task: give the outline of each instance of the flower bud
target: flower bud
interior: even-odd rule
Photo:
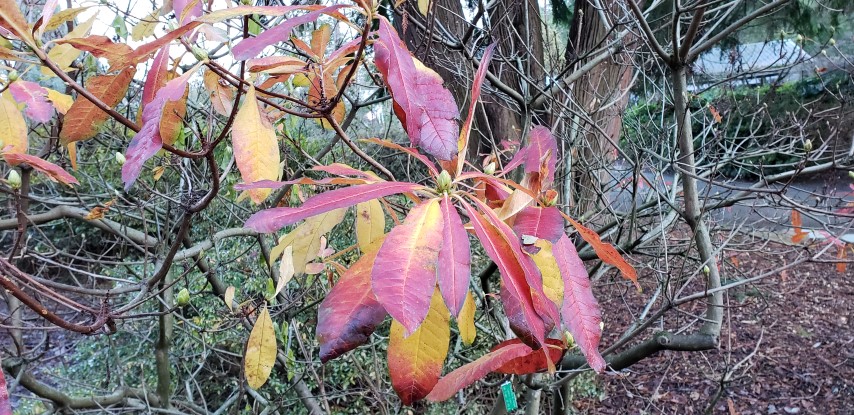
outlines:
[[[200,61],[204,62],[209,60],[208,52],[204,49],[195,45],[191,45],[191,50],[195,58]]]
[[[175,300],[177,305],[180,307],[184,307],[190,304],[190,294],[187,288],[182,288],[177,295]]]
[[[550,189],[544,193],[542,199],[542,203],[547,207],[553,206],[557,203],[558,197],[558,193],[555,189]]]
[[[806,139],[803,145],[803,148],[806,153],[812,152],[813,146],[811,139]]]
[[[828,55],[827,51],[824,49],[823,48],[820,52],[823,56],[827,57]]]
[[[804,37],[800,34],[799,33],[796,37],[796,42],[801,43],[804,41]]]
[[[19,73],[15,70],[11,70],[8,74],[8,78],[9,82],[13,82],[17,80],[19,77]]]
[[[836,40],[834,38],[830,38],[829,41],[829,45],[834,46],[836,45]]]
[[[116,152],[115,155],[115,159],[117,163],[121,166],[123,166],[126,161],[126,160],[125,156],[121,153],[120,152]]]
[[[19,173],[15,170],[10,170],[9,174],[8,172],[7,182],[13,189],[17,189],[21,187],[21,177]]]
[[[449,190],[451,183],[451,178],[449,173],[444,169],[439,175],[436,180],[437,186],[437,190],[443,192]]]
[[[496,166],[495,162],[490,162],[484,169],[484,173],[488,175],[492,175],[494,174],[496,170]]]
[[[708,276],[709,275],[711,271],[709,266],[708,265],[704,265],[703,269],[703,273]]]
[[[854,171],[849,171],[848,174],[851,179],[854,179]]]

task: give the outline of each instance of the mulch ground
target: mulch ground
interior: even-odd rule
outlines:
[[[575,409],[582,414],[701,414],[706,413],[736,415],[763,414],[854,414],[854,272],[851,268],[840,274],[833,264],[808,263],[727,293],[725,301],[727,312],[719,350],[705,352],[663,352],[639,363],[620,374],[597,377],[603,396],[575,401]],[[797,249],[772,243],[760,249],[725,254],[728,270],[738,278],[750,277],[791,262],[799,254]],[[606,326],[625,327],[631,323],[632,313],[641,309],[651,293],[637,294],[625,289],[625,284],[613,284],[599,295],[605,315]],[[692,313],[700,314],[704,305],[696,304],[665,323],[664,329],[673,330],[692,321]],[[602,344],[610,344],[614,339],[609,337]]]

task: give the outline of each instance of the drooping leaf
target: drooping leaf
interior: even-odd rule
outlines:
[[[444,226],[442,234],[443,245],[438,258],[439,263],[438,272],[438,284],[445,302],[453,315],[457,317],[465,302],[471,274],[471,253],[469,240],[461,219],[450,197],[446,193],[440,204],[442,219]]]
[[[356,232],[357,242],[363,253],[370,249],[378,249],[380,244],[374,244],[375,241],[383,237],[385,233],[385,215],[381,203],[377,200],[371,200],[367,202],[356,204]]]
[[[371,272],[377,253],[366,253],[343,274],[320,305],[318,311],[317,337],[320,344],[320,360],[325,363],[365,343],[376,328],[385,318],[388,314],[376,298],[371,288]]]
[[[272,248],[270,255],[273,258],[279,257],[287,247],[292,246],[292,258],[295,275],[306,273],[306,266],[316,258],[320,249],[322,237],[328,233],[338,224],[342,221],[346,214],[346,209],[336,209],[310,218],[286,235],[280,238],[278,245]]]
[[[24,153],[11,153],[7,152],[2,154],[8,164],[14,166],[25,162],[38,171],[48,176],[51,180],[60,182],[67,185],[79,184],[78,180],[60,167],[56,165],[33,155],[29,155]]]
[[[545,326],[542,317],[538,315],[534,307],[530,287],[525,276],[525,269],[519,262],[518,256],[513,254],[512,247],[497,228],[470,205],[465,203],[466,210],[478,238],[481,242],[487,255],[496,263],[501,274],[502,286],[510,298],[501,297],[511,328],[524,342],[538,348],[543,344],[545,337]]]
[[[279,175],[280,152],[275,132],[272,127],[262,122],[258,106],[254,87],[250,86],[244,102],[234,120],[232,139],[235,161],[245,182],[252,182],[262,180],[277,180]],[[269,196],[271,189],[255,189],[248,191],[253,202],[259,204]]]
[[[126,55],[115,57],[111,64],[111,68],[116,70],[125,68],[130,66],[134,66],[139,63],[148,60],[150,56],[156,53],[167,44],[193,30],[201,24],[201,20],[197,20],[188,23],[173,30],[161,37],[153,41],[136,48],[133,52]]]
[[[233,110],[234,89],[227,85],[223,85],[224,81],[215,73],[211,70],[207,70],[204,75],[204,85],[210,95],[210,100],[214,110],[221,115],[225,116],[229,116]]]
[[[526,281],[530,289],[530,294],[535,310],[544,322],[545,332],[549,332],[559,321],[559,312],[557,306],[551,301],[546,296],[543,289],[543,282],[540,273],[532,259],[527,255],[523,253],[519,237],[513,233],[512,229],[498,217],[496,213],[483,202],[477,199],[474,199],[489,222],[493,225],[504,242],[511,248],[507,253],[513,257],[523,268]]]
[[[332,14],[344,7],[351,7],[347,5],[333,5],[298,16],[287,19],[280,24],[266,30],[255,37],[246,39],[242,41],[232,48],[232,52],[236,60],[245,60],[257,56],[264,48],[289,38],[291,30],[300,25],[314,21],[323,14]]]
[[[476,337],[475,317],[476,305],[474,298],[470,290],[466,295],[466,298],[462,308],[457,318],[457,322],[461,339],[465,345],[471,345],[474,341]]]
[[[527,354],[514,358],[494,371],[499,373],[521,375],[529,374],[546,371],[549,366],[547,359],[556,362],[560,361],[565,351],[564,341],[550,338],[546,340],[546,345],[540,350],[531,350]],[[492,351],[522,343],[519,339],[512,339],[500,343],[493,348]]]
[[[617,251],[611,244],[603,242],[598,234],[594,231],[584,226],[571,218],[564,216],[587,243],[591,245],[599,258],[606,263],[618,268],[623,276],[633,282],[640,292],[641,288],[637,280],[637,272]]]
[[[258,58],[250,59],[246,61],[246,67],[249,72],[261,72],[273,75],[291,74],[305,72],[309,64],[299,58],[288,56],[270,56]]]
[[[392,317],[403,325],[408,334],[414,332],[425,318],[430,307],[430,300],[436,280],[439,252],[442,247],[442,234],[443,224],[438,199],[431,199],[411,209],[404,224],[397,226],[389,232],[377,254],[372,273],[372,286],[378,300]]]
[[[224,295],[224,301],[230,311],[233,311],[232,304],[234,302],[235,292],[235,288],[234,286],[230,286],[226,288]]]
[[[42,13],[37,21],[34,26],[34,35],[40,38],[44,31],[44,27],[47,22],[49,22],[58,7],[58,0],[46,0],[42,9]]]
[[[378,40],[374,45],[376,57],[375,62],[392,94],[395,106],[395,112],[405,128],[412,144],[441,160],[450,160],[457,152],[457,143],[459,136],[459,128],[456,121],[459,116],[459,111],[449,91],[443,87],[443,81],[437,73],[425,66],[411,55],[403,42],[387,20],[379,18]]]
[[[545,295],[558,306],[562,304],[564,296],[564,284],[562,276],[553,253],[553,248],[552,243],[544,239],[539,239],[532,245],[539,250],[531,256],[541,273],[543,281],[543,287]]]
[[[418,9],[420,13],[424,16],[427,16],[427,14],[429,10],[430,2],[432,1],[428,0],[418,0]]]
[[[524,356],[531,353],[532,349],[528,345],[521,343],[513,343],[500,348],[482,356],[473,362],[467,364],[442,377],[430,393],[425,399],[435,402],[439,402],[447,400],[451,398],[460,390],[472,384],[516,358]]]
[[[273,297],[277,296],[291,279],[292,279],[295,273],[294,267],[293,246],[288,245],[285,249],[281,257],[279,272],[279,276],[275,292],[274,291]]]
[[[79,96],[68,111],[65,116],[62,128],[60,132],[60,139],[62,144],[89,139],[95,135],[102,124],[108,119],[109,115],[83,96]],[[86,84],[87,90],[93,95],[110,107],[115,107],[124,97],[136,71],[132,66],[115,75],[101,75],[90,78]]]
[[[265,384],[270,375],[275,362],[277,351],[277,346],[275,333],[272,320],[268,311],[266,305],[262,305],[255,323],[248,339],[244,359],[244,370],[246,379],[249,386],[254,389],[258,389]]]
[[[303,219],[338,208],[347,207],[370,200],[395,194],[411,192],[423,188],[420,184],[403,182],[380,182],[338,189],[322,193],[306,200],[302,206],[294,208],[288,207],[266,209],[253,214],[247,221],[244,226],[258,232],[267,233],[273,232],[283,227],[297,222]]]
[[[527,235],[546,240],[552,243],[556,242],[564,233],[564,221],[558,208],[554,207],[543,208],[534,206],[528,206],[519,212],[516,216],[513,226],[515,233],[521,237]]]
[[[593,294],[588,274],[573,244],[564,234],[553,247],[554,257],[561,272],[565,286],[563,303],[561,311],[564,326],[572,335],[591,367],[597,372],[601,372],[605,369],[606,363],[597,349],[601,338],[601,312],[596,299]]]
[[[433,388],[439,380],[448,351],[450,339],[449,312],[437,288],[431,299],[429,312],[420,327],[409,336],[405,336],[405,328],[397,321],[393,319],[390,331],[388,349],[388,364],[392,386],[405,405],[410,405],[414,402],[423,399]]]
[[[4,150],[8,153],[26,153],[28,149],[28,133],[26,121],[11,93],[5,93],[0,96],[0,150]]]
[[[26,115],[35,122],[44,123],[50,120],[53,115],[53,107],[47,99],[48,95],[47,90],[36,83],[22,80],[18,80],[9,85],[9,90],[16,101],[26,103]]]
[[[183,97],[189,79],[199,68],[201,64],[197,65],[182,75],[171,80],[158,90],[154,99],[143,109],[142,118],[143,123],[140,130],[134,137],[128,147],[126,154],[126,161],[122,167],[122,179],[125,184],[125,190],[130,189],[140,174],[144,163],[153,156],[162,148],[163,142],[160,133],[160,123],[162,115],[162,108],[170,101],[177,101]]]

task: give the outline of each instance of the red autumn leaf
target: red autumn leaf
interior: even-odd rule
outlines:
[[[10,402],[5,375],[1,369],[0,372],[0,415],[12,415],[11,403]]]
[[[472,362],[460,367],[452,372],[441,378],[431,392],[427,395],[426,399],[435,402],[439,402],[447,400],[454,396],[457,392],[479,380],[516,358],[529,354],[533,350],[528,345],[521,343],[513,343],[500,348],[485,355]]]
[[[489,65],[497,43],[497,42],[488,46],[484,51],[480,64],[473,80],[470,104],[468,114],[461,130],[458,142],[458,169],[457,174],[460,173],[464,159],[464,153],[468,147],[468,143],[471,127],[476,109],[476,104],[479,99],[482,85],[487,73]]]
[[[336,209],[351,206],[370,200],[395,194],[412,192],[424,187],[418,184],[405,182],[379,182],[333,190],[319,194],[306,200],[301,207],[285,207],[268,209],[257,212],[248,219],[244,226],[258,232],[267,233],[275,232],[285,226],[290,225],[307,218]]]
[[[342,16],[336,12],[342,8],[351,6],[345,5],[334,5],[327,7],[318,9],[302,15],[286,19],[280,24],[264,31],[254,38],[245,39],[232,48],[232,52],[236,60],[243,60],[255,57],[266,47],[290,38],[290,34],[291,30],[300,25],[314,21],[322,14]],[[306,9],[304,6],[299,9]]]
[[[36,122],[43,123],[47,122],[53,117],[53,107],[48,100],[48,94],[47,90],[36,83],[27,81],[18,80],[10,84],[8,88],[16,102],[26,102],[26,107],[25,114],[31,119]]]
[[[378,138],[371,138],[362,140],[360,140],[379,145],[384,147],[403,152],[412,157],[418,160],[427,167],[430,172],[435,176],[439,176],[439,172],[437,169],[435,164],[427,157],[419,153],[416,149],[405,147],[387,140],[383,140]]]
[[[573,244],[566,235],[562,235],[560,239],[553,246],[553,254],[564,281],[564,299],[561,311],[564,326],[572,335],[591,367],[597,372],[601,372],[605,369],[606,363],[597,349],[601,338],[601,312],[597,301],[592,292],[591,285],[588,274]]]
[[[172,101],[177,101],[184,97],[186,87],[189,79],[200,66],[196,66],[179,77],[172,79],[156,92],[155,98],[143,108],[141,129],[133,138],[126,152],[126,161],[122,167],[122,178],[126,190],[130,188],[136,180],[141,172],[145,162],[152,157],[162,148],[163,142],[160,130],[163,106]]]
[[[371,271],[377,253],[368,253],[363,256],[345,272],[320,304],[318,311],[318,322],[316,330],[316,335],[320,344],[320,359],[324,363],[341,355],[365,343],[378,325],[382,323],[388,314],[376,298],[371,289]]]
[[[637,280],[637,272],[617,251],[611,244],[603,242],[598,234],[594,231],[584,226],[571,218],[564,216],[579,233],[584,240],[591,245],[599,258],[606,263],[616,267],[620,270],[623,276],[633,282],[639,291],[642,289]]]
[[[559,313],[556,304],[547,298],[544,292],[542,277],[538,268],[531,257],[523,252],[519,237],[513,233],[512,229],[499,218],[497,214],[482,201],[475,199],[474,201],[479,205],[481,210],[490,223],[494,225],[503,239],[511,247],[510,254],[515,257],[524,270],[525,279],[529,288],[535,310],[543,320],[546,332],[550,331],[559,320]]]
[[[394,100],[396,115],[400,118],[413,146],[418,146],[428,153],[442,160],[450,160],[457,152],[457,141],[459,137],[459,130],[456,120],[459,116],[459,111],[449,91],[443,87],[443,80],[436,72],[426,67],[419,61],[413,58],[406,46],[386,19],[379,18],[378,41],[374,44],[375,54],[375,63],[390,90]]]
[[[543,188],[549,188],[554,180],[557,157],[557,144],[551,132],[548,128],[541,126],[536,126],[529,133],[524,169],[526,173],[540,173],[544,160],[547,166],[546,177],[539,178]]]
[[[35,156],[21,153],[4,153],[3,156],[10,165],[14,166],[25,162],[35,169],[46,175],[52,180],[60,182],[67,185],[79,184],[78,180],[60,167],[54,164]]]
[[[414,332],[420,325],[426,316],[430,307],[430,301],[436,282],[439,253],[442,247],[443,225],[438,199],[431,199],[413,208],[402,225],[397,226],[390,231],[378,252],[372,272],[372,286],[378,300],[392,317],[403,325],[408,334]]]
[[[534,206],[530,206],[525,208],[517,214],[513,227],[513,230],[521,237],[528,235],[547,240],[554,243],[564,234],[564,221],[559,210],[555,207],[542,208]]]
[[[169,46],[166,46],[157,53],[151,63],[151,67],[146,77],[143,88],[142,99],[142,103],[143,107],[150,103],[155,97],[158,90],[164,86],[169,80],[168,66],[169,58]]]
[[[442,238],[443,245],[438,258],[438,284],[444,300],[453,315],[457,316],[462,308],[468,291],[471,272],[471,254],[468,234],[462,224],[461,218],[449,196],[445,195],[440,205],[444,225]]]
[[[334,163],[329,165],[312,167],[312,170],[317,171],[321,171],[340,176],[351,176],[360,177],[372,181],[380,181],[376,176],[354,168],[348,165],[340,163]]]
[[[96,35],[91,35],[86,37],[67,39],[61,39],[56,42],[59,44],[69,44],[79,50],[88,52],[98,58],[104,58],[112,62],[116,59],[134,52],[132,48],[126,44],[122,43],[115,43],[108,37]]]
[[[319,185],[356,185],[367,184],[366,180],[358,178],[352,178],[332,177],[317,180],[305,177],[293,180],[285,181],[261,180],[249,183],[241,183],[235,184],[233,188],[240,191],[260,189],[278,189],[287,185],[299,184],[316,186]]]
[[[550,338],[546,340],[546,346],[539,350],[532,350],[528,353],[522,356],[513,359],[495,370],[497,373],[521,375],[529,374],[546,371],[549,365],[546,359],[550,359],[552,363],[560,361],[565,351],[564,341],[557,339]],[[520,339],[511,339],[500,343],[490,350],[495,351],[512,345],[521,343]]]
[[[527,282],[524,268],[519,260],[520,256],[513,253],[513,247],[495,226],[470,205],[465,203],[465,207],[476,234],[488,256],[496,263],[501,274],[502,289],[502,300],[511,328],[525,343],[538,348],[544,343],[546,329],[542,317],[538,315],[535,309],[531,293],[531,289]]]

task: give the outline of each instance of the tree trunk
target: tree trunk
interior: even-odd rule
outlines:
[[[565,154],[567,178],[564,189],[565,199],[571,206],[570,212],[578,217],[591,213],[597,207],[604,170],[614,159],[613,143],[619,142],[622,126],[622,116],[627,105],[632,74],[631,58],[628,52],[622,52],[605,60],[588,72],[571,86],[572,101],[578,114],[571,117],[571,122],[567,125],[570,150]],[[620,14],[616,0],[601,1],[603,9],[597,8],[591,0],[576,0],[575,7],[565,57],[567,62],[578,60],[574,65],[577,70],[591,59],[583,56],[604,46],[616,32],[610,29],[615,22],[627,20]]]

